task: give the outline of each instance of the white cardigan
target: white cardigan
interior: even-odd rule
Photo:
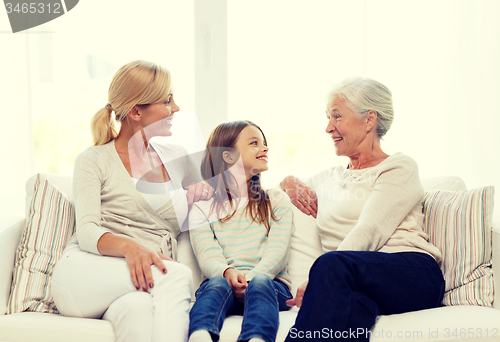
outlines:
[[[98,254],[97,245],[98,240],[104,233],[108,232],[133,238],[147,247],[171,257],[176,258],[176,239],[187,215],[187,201],[183,187],[187,187],[192,182],[200,181],[199,168],[189,157],[183,149],[176,145],[154,145],[171,179],[175,190],[170,195],[172,200],[155,210],[148,204],[144,197],[136,188],[133,181],[123,164],[115,148],[114,140],[104,145],[91,147],[82,152],[76,159],[73,183],[74,202],[76,213],[76,233],[71,242],[80,244],[82,250]]]

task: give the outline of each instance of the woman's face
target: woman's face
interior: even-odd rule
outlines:
[[[141,122],[148,136],[168,136],[172,135],[171,129],[174,113],[180,110],[180,109],[175,102],[172,94],[168,94],[168,99],[162,102],[150,104],[150,105],[144,106],[138,111],[142,114]]]
[[[337,96],[327,109],[326,114],[329,121],[325,131],[330,135],[334,143],[337,156],[355,156],[363,151],[363,143],[369,131],[366,119],[359,119],[354,112],[347,105],[344,100],[338,99]]]

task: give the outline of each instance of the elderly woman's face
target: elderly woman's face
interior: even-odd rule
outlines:
[[[336,98],[334,100],[327,109],[326,114],[329,121],[325,131],[330,135],[334,143],[337,155],[350,157],[360,153],[363,149],[363,142],[368,134],[366,120],[358,118],[355,113],[347,105],[344,100]]]

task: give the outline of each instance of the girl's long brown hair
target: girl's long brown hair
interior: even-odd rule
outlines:
[[[218,220],[221,222],[226,222],[232,218],[236,212],[233,195],[237,189],[231,184],[236,184],[235,180],[229,180],[225,178],[231,175],[231,172],[225,172],[228,168],[226,163],[222,158],[223,151],[234,151],[237,138],[244,128],[251,125],[259,129],[264,138],[264,143],[267,147],[267,142],[264,134],[261,129],[257,125],[250,121],[236,121],[221,124],[213,129],[207,142],[201,165],[201,172],[203,179],[215,189],[214,200],[211,208],[212,212],[221,213],[225,210],[223,202],[227,199],[233,212]],[[270,229],[270,219],[277,221],[273,211],[269,197],[266,191],[262,189],[260,179],[260,174],[256,174],[247,182],[248,192],[248,204],[246,209],[254,221],[260,224],[264,224],[267,229]]]

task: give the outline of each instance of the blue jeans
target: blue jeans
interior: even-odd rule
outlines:
[[[436,261],[429,255],[416,252],[388,253],[365,251],[333,251],[325,254],[318,258],[311,268],[309,278],[302,305],[298,313],[295,324],[289,331],[286,342],[335,340],[348,341],[368,341],[371,334],[370,330],[373,326],[378,315],[385,315],[432,308],[440,306],[444,293],[445,284],[442,273]]]
[[[249,283],[244,295],[244,302],[240,303],[233,295],[232,290],[225,278],[221,277],[216,277],[202,283],[196,293],[196,301],[190,312],[189,336],[197,330],[207,330],[212,336],[213,340],[218,341],[223,322],[227,315],[236,314],[243,315],[242,329],[237,341],[245,341],[257,336],[267,342],[274,342],[279,325],[279,311],[285,311],[289,309],[285,302],[292,297],[287,285],[278,280],[272,280],[266,276],[259,275],[253,278]]]

